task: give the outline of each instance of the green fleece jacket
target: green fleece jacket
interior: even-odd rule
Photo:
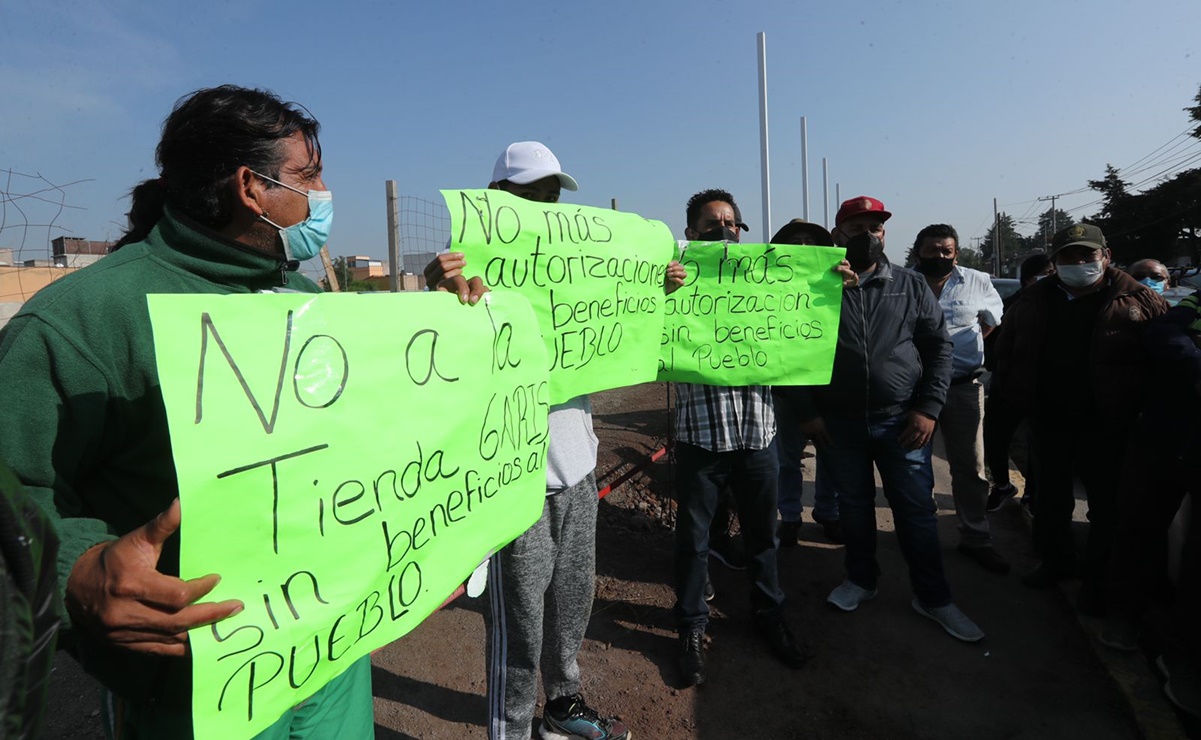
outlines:
[[[87,548],[140,527],[167,507],[178,494],[164,403],[157,373],[146,295],[154,293],[248,293],[283,288],[304,292],[320,292],[311,280],[287,271],[281,257],[272,257],[220,236],[206,228],[169,212],[143,242],[130,244],[93,265],[52,283],[29,300],[0,333],[0,385],[6,397],[0,419],[0,456],[53,521],[61,543],[58,560],[59,584],[64,588],[71,566]],[[106,647],[68,629],[63,640],[75,650],[84,667],[114,692],[133,702],[155,701],[184,710],[190,690],[190,672],[186,660],[152,658]],[[178,574],[178,534],[165,545],[159,569],[166,574]]]

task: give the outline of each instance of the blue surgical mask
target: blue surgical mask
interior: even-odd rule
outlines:
[[[333,219],[332,191],[312,190],[306,192],[251,170],[257,176],[286,188],[300,195],[307,196],[309,207],[309,215],[305,220],[287,227],[281,227],[263,215],[259,215],[262,220],[278,229],[283,245],[286,259],[304,261],[315,257],[327,243]]]
[[[1140,283],[1150,288],[1157,293],[1163,295],[1165,288],[1165,281],[1160,280],[1156,280],[1150,277],[1147,277],[1139,280]]]

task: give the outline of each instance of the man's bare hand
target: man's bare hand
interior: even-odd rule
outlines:
[[[67,582],[66,605],[74,624],[110,643],[138,652],[182,657],[186,650],[187,630],[212,623],[239,613],[243,608],[242,601],[232,600],[216,603],[194,603],[208,594],[221,579],[215,574],[187,581],[159,573],[156,568],[163,544],[180,526],[180,505],[177,498],[170,507],[150,522],[114,541],[100,544],[86,551],[74,564]]]
[[[449,252],[439,255],[425,267],[424,272],[427,286],[435,290],[457,294],[461,303],[475,305],[489,289],[480,277],[465,278],[463,271],[466,266],[465,254],[456,252]]]
[[[805,436],[811,440],[816,448],[821,449],[831,445],[831,439],[822,417],[818,416],[808,421],[801,423],[800,427]]]
[[[667,267],[664,286],[666,294],[670,294],[683,285],[687,276],[685,267],[678,260],[672,260]]]
[[[844,290],[850,288],[858,287],[859,281],[859,276],[851,267],[848,260],[844,259],[831,270],[842,276]]]
[[[899,435],[898,440],[902,447],[909,450],[915,450],[923,448],[931,441],[936,425],[935,419],[919,411],[911,410],[905,413],[909,422]]]

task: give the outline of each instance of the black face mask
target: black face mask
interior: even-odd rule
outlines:
[[[737,243],[740,240],[739,233],[723,225],[724,226],[714,228],[702,233],[698,234],[696,241],[728,241]]]
[[[883,253],[884,245],[880,237],[870,232],[865,232],[850,239],[846,244],[846,257],[852,269],[857,272],[862,272],[872,267]]]
[[[915,269],[920,273],[926,276],[936,278],[941,278],[949,275],[954,266],[954,258],[937,257],[935,258],[919,258]]]

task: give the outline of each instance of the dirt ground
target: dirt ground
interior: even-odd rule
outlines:
[[[679,689],[675,668],[676,642],[671,613],[672,510],[669,460],[663,457],[606,497],[600,504],[596,601],[581,659],[585,695],[594,707],[623,719],[637,738],[974,738],[1182,738],[1186,733],[1164,700],[1144,655],[1118,655],[1094,643],[1098,625],[1076,615],[1070,589],[1035,592],[1021,586],[1017,576],[1035,566],[1027,525],[1018,506],[1010,505],[991,516],[996,547],[1015,565],[1010,576],[991,575],[958,554],[946,463],[936,457],[936,493],[946,569],[958,605],[982,627],[987,638],[971,646],[957,641],[910,608],[911,592],[883,496],[878,497],[880,596],[849,614],[825,604],[825,596],[843,579],[842,549],[825,540],[819,527],[807,520],[812,494],[812,464],[806,464],[806,518],[800,546],[780,550],[780,576],[788,601],[788,621],[812,657],[805,669],[789,670],[772,659],[750,632],[746,576],[713,563],[711,576],[717,592],[709,627],[707,681],[699,688]],[[377,653],[373,662],[377,738],[485,738],[484,600],[461,598],[399,641]],[[654,384],[593,395],[595,426],[602,443],[597,474],[602,486],[664,445],[669,426],[664,385]],[[100,737],[94,685],[61,655],[53,689],[50,737]]]

